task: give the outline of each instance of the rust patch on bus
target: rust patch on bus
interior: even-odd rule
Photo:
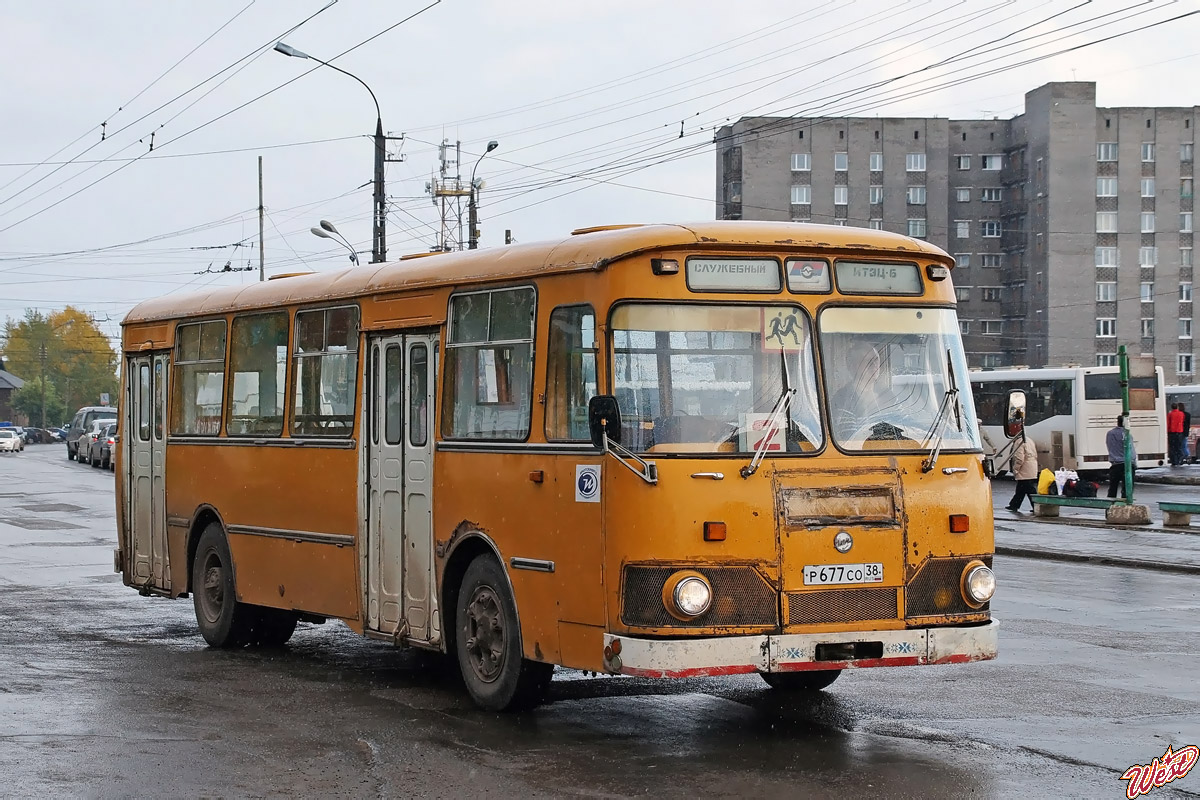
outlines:
[[[486,532],[478,523],[463,519],[454,529],[448,539],[435,541],[435,553],[438,558],[444,558],[451,549],[458,538],[472,531]]]

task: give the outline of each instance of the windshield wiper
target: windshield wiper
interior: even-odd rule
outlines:
[[[947,365],[948,387],[944,394],[937,414],[921,445],[922,449],[926,448],[933,439],[937,438],[929,457],[922,462],[922,473],[928,473],[935,468],[943,444],[945,423],[953,412],[957,429],[962,432],[963,427],[961,407],[959,403],[959,391],[952,361],[951,352],[947,349]]]
[[[782,363],[783,390],[772,411],[764,437],[757,446],[750,464],[741,468],[738,473],[744,478],[748,478],[756,472],[776,431],[779,427],[782,420],[788,418],[791,400],[797,391],[791,386],[785,348],[781,346],[780,350]],[[786,435],[784,436],[786,449]]]

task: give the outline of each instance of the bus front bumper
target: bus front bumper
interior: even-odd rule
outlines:
[[[607,632],[604,636],[605,667],[609,673],[655,678],[678,678],[752,673],[965,663],[996,658],[999,620],[993,619],[986,623],[970,626],[807,634],[757,635],[687,639],[641,639]],[[843,652],[855,656],[837,660]]]

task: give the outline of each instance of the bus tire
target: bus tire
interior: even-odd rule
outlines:
[[[455,648],[460,671],[469,693],[476,704],[490,711],[517,711],[529,709],[541,703],[552,676],[553,665],[524,659],[522,651],[516,608],[505,574],[495,559],[486,554],[475,558],[466,569],[459,592],[456,611]]]
[[[287,643],[293,634],[298,622],[298,615],[294,612],[281,609],[265,607],[253,607],[253,620],[252,629],[248,636],[248,643],[265,647],[279,647]]]
[[[247,643],[254,618],[255,609],[237,601],[230,551],[222,527],[215,520],[205,528],[198,543],[193,565],[191,585],[197,622],[203,637],[210,646],[218,648],[237,648]]]
[[[813,692],[823,690],[832,684],[842,673],[841,669],[821,670],[775,673],[760,673],[761,677],[772,689],[791,692]]]

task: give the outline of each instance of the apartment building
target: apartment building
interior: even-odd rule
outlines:
[[[1097,108],[1094,82],[1049,83],[1026,94],[1024,113],[1009,120],[952,120],[937,118],[744,118],[716,133],[717,219],[790,220],[885,229],[926,239],[954,255],[958,313],[970,364],[975,367],[1114,363],[1120,343],[1133,355],[1152,355],[1172,382],[1192,384],[1195,374],[1192,303],[1194,126],[1200,107]]]

